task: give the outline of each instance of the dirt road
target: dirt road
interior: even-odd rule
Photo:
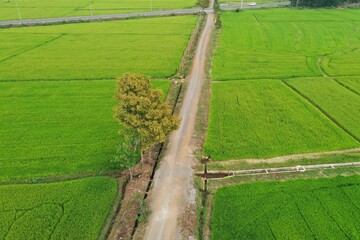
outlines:
[[[192,180],[194,173],[192,167],[194,163],[194,159],[192,153],[191,140],[194,130],[197,110],[201,92],[201,88],[204,82],[206,57],[207,49],[214,24],[215,18],[213,13],[208,13],[204,29],[200,37],[197,49],[195,54],[191,73],[188,80],[188,85],[180,114],[182,120],[179,128],[170,138],[169,145],[164,157],[161,161],[160,167],[157,171],[154,180],[154,187],[151,192],[150,203],[152,211],[146,231],[145,239],[154,240],[182,239],[180,233],[181,229],[178,225],[178,219],[189,205],[195,204],[195,196],[196,192],[192,185]]]

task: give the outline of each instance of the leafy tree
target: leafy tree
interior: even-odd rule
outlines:
[[[315,7],[313,8],[320,7],[333,7],[349,3],[359,3],[360,1],[360,0],[315,0],[290,0],[290,1],[293,6],[300,7]]]
[[[160,90],[155,90],[151,89],[150,80],[146,77],[139,74],[129,73],[125,74],[117,80],[117,87],[116,98],[118,102],[116,109],[116,117],[123,126],[131,131],[136,133],[134,136],[139,139],[139,143],[141,155],[141,159],[143,162],[143,153],[159,143],[164,142],[168,134],[177,129],[179,122],[178,118],[172,115],[171,109],[166,102],[163,102],[162,94]]]

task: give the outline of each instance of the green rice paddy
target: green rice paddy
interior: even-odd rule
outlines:
[[[359,147],[360,88],[357,62],[360,58],[358,50],[360,46],[360,30],[357,23],[360,19],[359,9],[332,10],[328,9],[312,9],[302,10],[279,8],[280,9],[256,10],[237,12],[223,12],[221,16],[222,27],[219,31],[218,43],[213,60],[212,78],[219,82],[213,83],[210,110],[210,119],[204,151],[212,156],[214,161],[247,158],[265,158],[299,153],[318,152]]]
[[[287,82],[303,94],[317,106],[330,116],[341,126],[353,135],[356,139],[360,140],[360,127],[359,123],[360,117],[360,96],[333,80],[326,78],[307,78],[305,79],[298,79],[288,80]]]
[[[0,162],[1,166],[0,181],[19,178],[30,178],[44,176],[75,174],[90,172],[99,172],[107,170],[118,169],[118,165],[112,163],[117,145],[121,143],[122,138],[118,133],[121,127],[113,116],[113,109],[116,104],[115,99],[115,82],[112,80],[104,81],[32,82],[0,82]],[[160,89],[166,94],[170,84],[169,80],[156,80],[152,82],[154,88]]]
[[[97,239],[99,234],[112,206],[117,190],[117,182],[113,179],[102,177],[84,179],[54,183],[42,184],[8,185],[0,186],[0,239]]]
[[[175,74],[179,65],[184,52],[197,20],[197,16],[182,16],[178,17],[151,18],[107,22],[103,22],[20,28],[0,29],[0,35],[2,39],[0,43],[0,59],[0,81],[41,80],[75,80],[114,79],[126,72],[138,72],[153,78],[162,78],[169,77]]]
[[[360,229],[358,224],[360,220],[360,211],[359,207],[360,197],[360,175],[349,177],[338,177],[327,179],[316,179],[264,182],[257,182],[220,188],[215,194],[213,214],[211,222],[211,239],[221,240],[230,239],[356,239],[360,238]]]
[[[322,76],[321,72],[318,67],[318,58],[324,56],[331,61],[330,66],[324,59],[323,67],[333,75],[359,75],[358,61],[360,57],[360,52],[356,49],[360,46],[358,22],[360,18],[359,10],[355,9],[337,10],[307,10],[301,11],[294,9],[272,9],[270,10],[257,10],[234,13],[223,12],[221,16],[223,24],[218,46],[214,58],[213,79],[220,80],[257,79],[302,77],[315,76]]]
[[[206,154],[217,160],[223,160],[247,158],[264,158],[298,153],[317,152],[326,150],[356,147],[358,143],[324,115],[278,80],[244,80],[238,81],[214,83],[212,87],[212,93],[210,119],[206,143],[204,147]]]
[[[175,17],[153,18],[115,21],[18,28],[0,29],[0,166],[0,182],[5,185],[0,185],[0,239],[98,239],[109,216],[118,187],[115,179],[102,177],[52,183],[18,185],[9,185],[18,181],[32,183],[43,179],[55,181],[70,178],[79,178],[91,175],[103,175],[122,170],[122,164],[113,162],[117,144],[122,144],[123,138],[118,132],[122,128],[114,117],[116,78],[127,72],[141,73],[151,78],[152,87],[163,91],[164,100],[172,83],[168,80],[161,80],[176,73],[189,39],[197,22],[197,16],[181,16]],[[44,13],[53,16],[51,12],[44,9]],[[0,0],[0,16],[3,9]],[[134,158],[132,164],[139,159]]]

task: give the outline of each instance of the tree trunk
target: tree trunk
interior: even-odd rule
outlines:
[[[141,152],[141,165],[143,165],[144,161],[144,154],[142,150]]]
[[[150,164],[152,162],[151,159],[151,149],[148,149],[148,163]]]
[[[133,179],[133,167],[130,167],[129,169],[130,177],[130,181],[134,180]]]

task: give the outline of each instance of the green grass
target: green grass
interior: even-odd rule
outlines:
[[[43,184],[10,185],[0,186],[0,201],[1,205],[0,214],[0,239],[97,239],[97,238],[108,215],[117,191],[117,184],[115,180],[109,178],[97,177],[71,181]]]
[[[333,118],[342,126],[351,133],[358,139],[360,139],[360,127],[359,123],[360,117],[360,96],[344,87],[333,80],[326,78],[307,78],[301,79],[294,79],[286,81],[302,93]]]
[[[127,72],[138,72],[153,78],[163,78],[173,76],[176,72],[181,60],[188,41],[196,24],[197,16],[180,16],[176,17],[150,18],[116,21],[44,26],[22,28],[0,29],[1,40],[0,45],[0,81],[45,80],[75,80],[98,79],[113,79]]]
[[[92,172],[100,172],[106,170],[120,168],[111,162],[115,152],[115,146],[121,142],[122,138],[117,132],[122,128],[113,117],[113,109],[116,104],[114,99],[115,93],[115,81],[79,81],[57,82],[0,82],[0,162],[1,168],[0,181],[19,178],[26,178]],[[170,81],[152,81],[153,88],[161,89],[165,95],[170,85]]]
[[[212,75],[214,80],[228,80],[282,78],[313,76],[322,76],[317,64],[318,57],[326,55],[331,60],[330,69],[326,68],[326,61],[321,65],[333,75],[360,75],[358,67],[359,63],[360,31],[357,24],[360,19],[360,9],[332,10],[323,9],[319,10],[273,9],[269,10],[255,10],[236,13],[232,12],[222,13],[222,29],[218,47],[215,53],[213,70]]]
[[[151,6],[153,11],[164,9],[178,9],[187,8],[195,6],[195,0],[139,0],[135,1],[121,0],[93,0],[89,1],[85,0],[55,0],[51,1],[37,0],[28,1],[22,0],[17,0],[19,7],[20,13],[23,19],[46,18],[57,17],[74,16],[91,15],[91,8],[94,15],[107,14],[137,12],[142,12],[151,11]],[[12,20],[19,19],[15,0],[0,0],[0,20]]]
[[[206,154],[211,155],[214,160],[224,160],[244,158],[262,158],[299,153],[315,152],[355,147],[359,144],[321,113],[314,108],[297,94],[284,84],[277,80],[253,80],[251,81],[239,81],[215,83],[212,86],[212,93],[209,125],[206,142],[204,148]]]
[[[360,175],[348,177],[338,177],[326,179],[313,179],[288,181],[258,182],[225,187],[218,190],[214,197],[214,205],[211,223],[211,239],[221,240],[230,239],[360,239],[360,233],[359,224],[360,220]]]

